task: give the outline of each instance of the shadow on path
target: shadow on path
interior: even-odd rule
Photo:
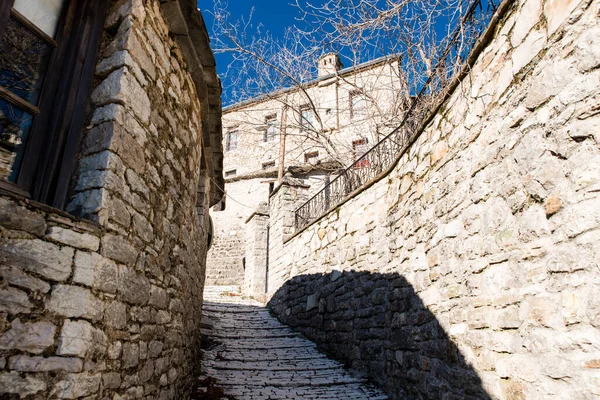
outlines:
[[[480,377],[466,362],[463,356],[434,315],[423,303],[410,284],[404,277],[396,273],[388,274],[350,271],[344,272],[335,271],[331,273],[296,276],[287,282],[275,293],[268,306],[281,322],[301,332],[308,338],[316,342],[321,350],[350,367],[364,373],[383,388],[391,399],[491,399],[483,388]]]

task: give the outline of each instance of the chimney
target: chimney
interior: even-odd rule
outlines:
[[[329,53],[321,56],[318,61],[318,78],[320,78],[329,75],[334,74],[338,71],[344,67],[338,55],[334,53]]]

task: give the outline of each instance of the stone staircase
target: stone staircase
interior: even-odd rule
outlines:
[[[206,287],[204,294],[203,321],[205,342],[201,382],[215,381],[206,377],[217,379],[214,385],[222,389],[220,398],[244,400],[275,399],[311,399],[330,400],[361,399],[382,400],[388,397],[355,372],[346,370],[340,363],[330,359],[318,351],[315,344],[277,321],[266,308],[253,301],[241,298],[238,287]],[[209,398],[205,393],[210,389],[200,384],[197,393],[198,399]]]

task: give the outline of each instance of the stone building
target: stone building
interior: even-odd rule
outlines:
[[[222,166],[220,84],[203,19],[193,0],[87,0],[77,1],[7,0],[0,3],[0,290],[0,398],[13,399],[85,398],[92,399],[183,399],[189,393],[199,362],[199,329],[206,256],[210,230],[208,208],[221,200]]]
[[[340,168],[347,165],[390,132],[406,107],[406,90],[396,58],[386,57],[354,67],[344,69],[337,54],[325,54],[318,61],[317,78],[301,87],[295,87],[223,108],[224,173],[227,197],[210,212],[215,223],[215,243],[209,254],[207,282],[220,285],[243,284],[245,263],[246,219],[263,203],[267,203],[276,181],[287,172],[311,186],[313,192],[323,187]]]

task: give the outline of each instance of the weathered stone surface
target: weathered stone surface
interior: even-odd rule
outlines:
[[[4,311],[14,315],[24,313],[29,313],[33,307],[26,292],[20,290],[12,287],[9,287],[4,289],[0,289],[0,311]]]
[[[136,343],[124,343],[122,351],[122,363],[124,368],[129,368],[137,366],[139,362],[139,345]]]
[[[111,372],[107,373],[102,374],[102,380],[103,388],[106,389],[117,389],[120,387],[121,383],[121,377],[119,373],[115,372]]]
[[[0,372],[0,393],[19,395],[21,398],[27,396],[34,395],[40,392],[45,391],[47,387],[43,380],[30,376],[21,377],[20,373],[13,371],[9,372]]]
[[[127,325],[127,314],[126,305],[117,301],[113,301],[106,304],[105,315],[105,320],[107,325],[116,329],[124,329]]]
[[[159,287],[152,285],[151,289],[150,294],[149,304],[158,308],[162,309],[166,309],[168,305],[168,300],[169,302],[168,296],[165,290]]]
[[[92,94],[92,100],[96,105],[100,106],[112,103],[124,103],[130,105],[142,122],[147,123],[150,117],[150,101],[147,94],[142,88],[135,78],[128,72],[127,68],[123,67],[113,72],[96,88]]]
[[[49,311],[68,318],[77,317],[81,317],[92,320],[98,320],[102,319],[104,310],[103,303],[87,289],[76,286],[64,285],[55,285],[51,293],[51,297],[47,307]]]
[[[83,360],[76,358],[52,357],[46,357],[15,356],[10,358],[8,363],[9,369],[24,372],[43,372],[56,371],[77,372],[81,372],[83,368]]]
[[[117,236],[108,234],[103,236],[102,241],[102,255],[122,263],[130,265],[134,264],[136,261],[138,256],[138,252],[130,243]]]
[[[25,273],[19,268],[15,267],[14,265],[0,266],[0,276],[8,283],[14,286],[44,293],[50,291],[51,286],[42,280],[31,276]]]
[[[101,374],[95,374],[83,373],[81,374],[71,374],[67,375],[66,379],[59,381],[55,386],[52,393],[55,396],[62,399],[74,399],[95,394],[98,392],[102,378]]]
[[[46,223],[42,215],[38,213],[29,210],[13,201],[4,198],[0,198],[0,224],[7,229],[12,229],[21,230],[40,236],[44,234],[46,230]]]
[[[0,336],[0,349],[7,350],[17,349],[35,354],[40,354],[49,347],[53,345],[56,327],[53,323],[44,321],[33,323],[22,323],[18,318],[12,321],[10,329]]]
[[[118,267],[114,262],[95,253],[90,253],[78,251],[75,256],[75,268],[73,277],[73,281],[109,293],[116,293],[117,289],[118,271]]]
[[[120,266],[119,269],[119,284],[118,291],[121,297],[125,302],[138,305],[144,305],[148,303],[151,293],[151,286],[147,278],[143,275],[128,267]]]
[[[5,250],[0,253],[0,259],[4,265],[10,265],[33,272],[54,281],[65,281],[71,274],[74,250],[68,247],[61,247],[38,239],[26,240],[17,239],[3,241],[0,245],[0,250]]]
[[[96,236],[86,233],[81,233],[55,226],[49,228],[46,237],[58,242],[72,247],[96,251],[98,250],[100,241]]]
[[[89,322],[81,320],[77,321],[67,320],[64,324],[61,331],[58,342],[58,350],[56,354],[66,356],[76,356],[84,358],[88,352],[94,345],[92,342],[94,328]]]

